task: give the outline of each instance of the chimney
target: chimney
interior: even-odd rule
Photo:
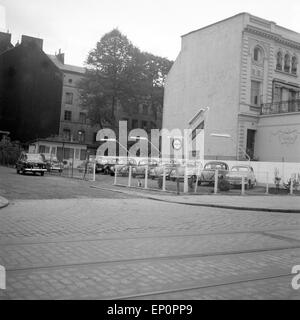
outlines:
[[[37,38],[24,35],[22,35],[22,39],[21,41],[22,45],[28,46],[29,44],[29,46],[34,44],[35,45],[42,50],[43,50],[43,39],[41,39]]]
[[[59,49],[59,53],[57,54],[56,55],[57,58],[63,65],[64,63],[65,54],[61,52],[61,49]]]

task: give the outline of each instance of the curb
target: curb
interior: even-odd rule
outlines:
[[[113,192],[117,192],[125,194],[134,195],[136,195],[144,198],[147,199],[164,202],[175,204],[194,206],[204,207],[221,208],[234,210],[253,211],[270,212],[283,213],[287,213],[300,214],[300,209],[286,209],[270,208],[248,207],[239,206],[223,205],[214,204],[202,203],[191,203],[179,201],[172,201],[165,199],[156,198],[155,196],[147,195],[142,194],[142,193],[126,191],[111,188],[107,188],[95,186],[89,186],[92,188],[112,191]]]
[[[9,201],[5,198],[0,196],[0,209],[1,209],[8,206],[9,205]]]

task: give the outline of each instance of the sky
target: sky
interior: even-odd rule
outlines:
[[[181,40],[181,35],[242,12],[248,12],[252,14],[275,22],[280,25],[300,33],[300,0],[287,0],[281,1],[267,0],[155,0],[30,0],[0,0],[0,4],[5,8],[6,15],[5,19],[6,23],[5,27],[12,35],[12,42],[16,43],[20,39],[22,34],[38,37],[44,39],[44,51],[49,54],[53,54],[60,49],[65,53],[65,63],[74,65],[83,66],[88,54],[104,34],[116,27],[131,40],[131,42],[142,50],[170,59],[175,60],[180,50]],[[3,14],[0,14],[0,27],[4,25]]]

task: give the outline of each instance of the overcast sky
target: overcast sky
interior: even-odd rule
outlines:
[[[60,47],[66,55],[66,64],[83,65],[89,51],[95,46],[97,41],[106,33],[116,27],[123,33],[137,46],[142,50],[146,51],[175,60],[180,48],[181,35],[241,12],[248,12],[263,18],[274,21],[278,24],[300,33],[300,0],[287,0],[281,1],[267,0],[137,0],[8,0],[0,0],[0,4],[6,8],[6,27],[12,34],[14,44],[23,34],[44,38],[44,51],[53,55]]]

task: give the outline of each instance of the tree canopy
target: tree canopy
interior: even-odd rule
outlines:
[[[158,109],[162,107],[164,82],[167,74],[172,66],[172,62],[165,58],[159,57],[149,53],[141,51],[130,42],[126,36],[121,33],[117,28],[102,37],[94,49],[90,51],[86,63],[86,71],[85,76],[80,83],[81,106],[86,109],[88,113],[88,117],[93,125],[98,125],[102,128],[108,126],[115,128],[117,127],[116,109],[119,103],[123,108],[129,110],[141,103],[147,103],[152,106],[156,114]]]

